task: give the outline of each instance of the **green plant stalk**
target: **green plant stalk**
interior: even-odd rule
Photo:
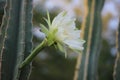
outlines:
[[[21,69],[31,62],[40,51],[47,46],[47,39],[44,39],[41,44],[38,45],[31,53],[25,60],[21,63],[19,68]]]

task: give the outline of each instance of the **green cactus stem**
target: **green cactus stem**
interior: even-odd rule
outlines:
[[[97,79],[96,75],[97,77],[97,66],[100,49],[101,39],[101,32],[102,28],[101,17],[101,11],[104,1],[105,0],[85,0],[85,7],[87,7],[85,11],[86,11],[86,15],[85,13],[86,18],[83,22],[84,32],[83,37],[86,42],[84,46],[85,48],[82,55],[81,64],[79,70],[78,79],[75,80],[95,80]]]
[[[29,65],[24,68],[20,70],[19,71],[19,66],[22,61],[31,53],[32,47],[32,0],[6,0],[6,6],[4,11],[4,15],[2,23],[0,30],[1,31],[0,38],[0,51],[2,59],[1,79],[2,80],[27,80],[30,72],[30,65]]]

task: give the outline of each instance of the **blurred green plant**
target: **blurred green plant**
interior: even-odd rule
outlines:
[[[106,40],[102,39],[102,44],[99,58],[98,65],[98,73],[97,71],[98,75],[98,79],[101,80],[113,80],[113,75],[112,77],[114,65],[115,59],[116,58],[112,56],[110,52],[110,48],[111,49],[109,44]]]
[[[114,77],[113,75],[114,79],[115,80],[119,80],[120,78],[120,21],[119,22],[119,26],[117,34],[117,40],[116,44],[118,49],[118,51],[115,64],[114,69]],[[120,18],[118,19],[120,20]]]
[[[72,80],[74,72],[74,66],[76,62],[76,59],[70,59],[72,60],[68,59],[65,59],[64,55],[65,54],[61,55],[61,52],[60,52],[53,47],[49,47],[51,48],[45,48],[45,50],[41,52],[40,51],[40,55],[39,53],[38,56],[34,59],[33,64],[32,72],[30,76],[30,79],[28,80]],[[40,56],[45,55],[47,56],[44,58]]]
[[[100,51],[101,43],[101,34],[102,30],[101,32],[102,28],[101,17],[101,12],[104,2],[104,0],[85,0],[85,13],[86,13],[84,18],[85,20],[83,22],[82,29],[84,32],[82,36],[83,36],[83,37],[86,41],[85,45],[84,46],[85,48],[82,55],[81,63],[80,67],[79,72],[78,80],[97,80],[97,78],[98,74],[97,76],[98,60]],[[77,80],[77,78],[75,78],[76,80]]]

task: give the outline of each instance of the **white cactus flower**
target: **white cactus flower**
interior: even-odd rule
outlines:
[[[86,42],[80,38],[80,30],[78,30],[75,26],[75,18],[72,17],[74,16],[71,16],[68,12],[64,11],[59,14],[53,19],[52,23],[50,22],[50,18],[48,13],[48,19],[49,20],[45,19],[47,21],[49,28],[48,30],[44,25],[41,24],[42,30],[46,35],[48,40],[48,44],[49,46],[53,44],[61,51],[65,53],[69,52],[66,50],[71,50],[75,52],[79,53],[84,49],[83,44]]]

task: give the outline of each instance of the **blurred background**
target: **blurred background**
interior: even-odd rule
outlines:
[[[118,27],[119,20],[120,14],[120,0],[106,0],[103,7],[101,14],[102,18],[102,25],[103,23],[102,30],[102,42],[101,51],[99,56],[98,69],[98,76],[99,80],[113,80],[113,71],[114,65],[113,67],[115,60],[117,51],[116,46],[116,31]],[[47,48],[41,52],[40,53],[34,60],[33,62],[33,66],[29,80],[73,80],[76,63],[77,58],[76,55],[70,54],[69,53],[68,58],[65,58],[64,54],[55,49],[53,48],[55,47],[50,47],[52,48]],[[46,11],[48,10],[50,14],[51,18],[51,20],[60,12],[64,10],[69,11],[71,14],[72,15],[76,17],[76,27],[80,29],[83,20],[84,10],[84,0],[33,0],[33,27],[34,25],[33,32],[33,48],[34,48],[41,42],[45,35],[40,32],[40,28],[39,24],[41,23],[47,26],[46,22],[44,21],[44,17],[46,17]],[[2,17],[3,13],[0,13],[0,23],[1,25]],[[1,3],[0,5],[2,5],[5,3]],[[0,7],[0,11],[2,8],[3,7]]]

